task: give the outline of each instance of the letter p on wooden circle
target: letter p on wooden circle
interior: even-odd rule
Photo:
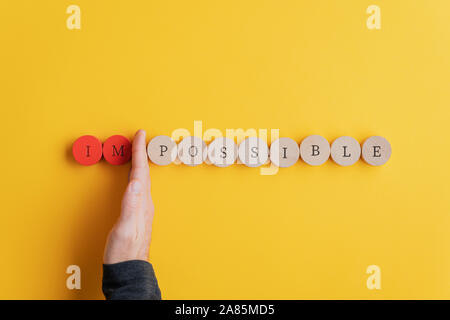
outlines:
[[[147,149],[147,153],[150,160],[154,163],[160,166],[170,165],[176,158],[177,154],[177,146],[173,139],[168,136],[160,135],[153,138],[149,143]]]

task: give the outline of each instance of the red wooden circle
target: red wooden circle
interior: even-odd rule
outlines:
[[[113,165],[121,165],[126,163],[131,160],[132,150],[132,146],[130,141],[126,137],[119,135],[113,135],[106,140],[103,145],[103,155],[106,161]]]
[[[91,135],[85,135],[78,138],[74,143],[72,148],[72,152],[74,157],[77,162],[83,165],[87,166],[92,165],[96,163],[101,159],[102,155],[102,145],[101,141],[97,138]]]

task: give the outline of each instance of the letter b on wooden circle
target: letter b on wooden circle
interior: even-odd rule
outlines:
[[[322,164],[327,161],[330,155],[330,146],[328,141],[323,137],[319,135],[312,135],[307,137],[301,142],[300,147],[300,155],[303,161],[310,165],[317,166]]]

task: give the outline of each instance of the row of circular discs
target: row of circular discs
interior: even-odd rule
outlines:
[[[380,136],[372,136],[366,139],[361,145],[356,139],[348,136],[343,136],[336,139],[331,144],[323,137],[319,135],[311,135],[302,140],[300,144],[291,138],[283,137],[273,141],[269,147],[263,139],[256,137],[245,138],[238,146],[232,138],[218,137],[208,145],[201,138],[194,136],[186,137],[177,144],[171,137],[163,135],[159,135],[150,140],[147,147],[147,154],[151,161],[158,165],[178,164],[183,163],[190,166],[196,166],[204,163],[211,164],[221,167],[226,167],[238,162],[249,167],[258,167],[270,162],[279,167],[289,167],[296,163],[300,158],[309,165],[317,166],[322,164],[328,160],[330,156],[338,165],[345,166],[352,165],[362,157],[364,161],[371,165],[376,166],[382,165],[388,161],[391,155],[391,145],[386,139]],[[131,143],[126,137],[115,135],[108,138],[103,145],[95,136],[85,135],[75,141],[72,149],[75,160],[84,165],[91,165],[98,162],[103,156],[105,160],[114,165],[124,164],[131,159]]]

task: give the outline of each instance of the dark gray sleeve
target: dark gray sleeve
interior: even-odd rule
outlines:
[[[106,299],[109,300],[161,300],[161,294],[153,268],[149,262],[141,260],[133,260],[112,264],[103,264],[103,278],[102,289]]]

